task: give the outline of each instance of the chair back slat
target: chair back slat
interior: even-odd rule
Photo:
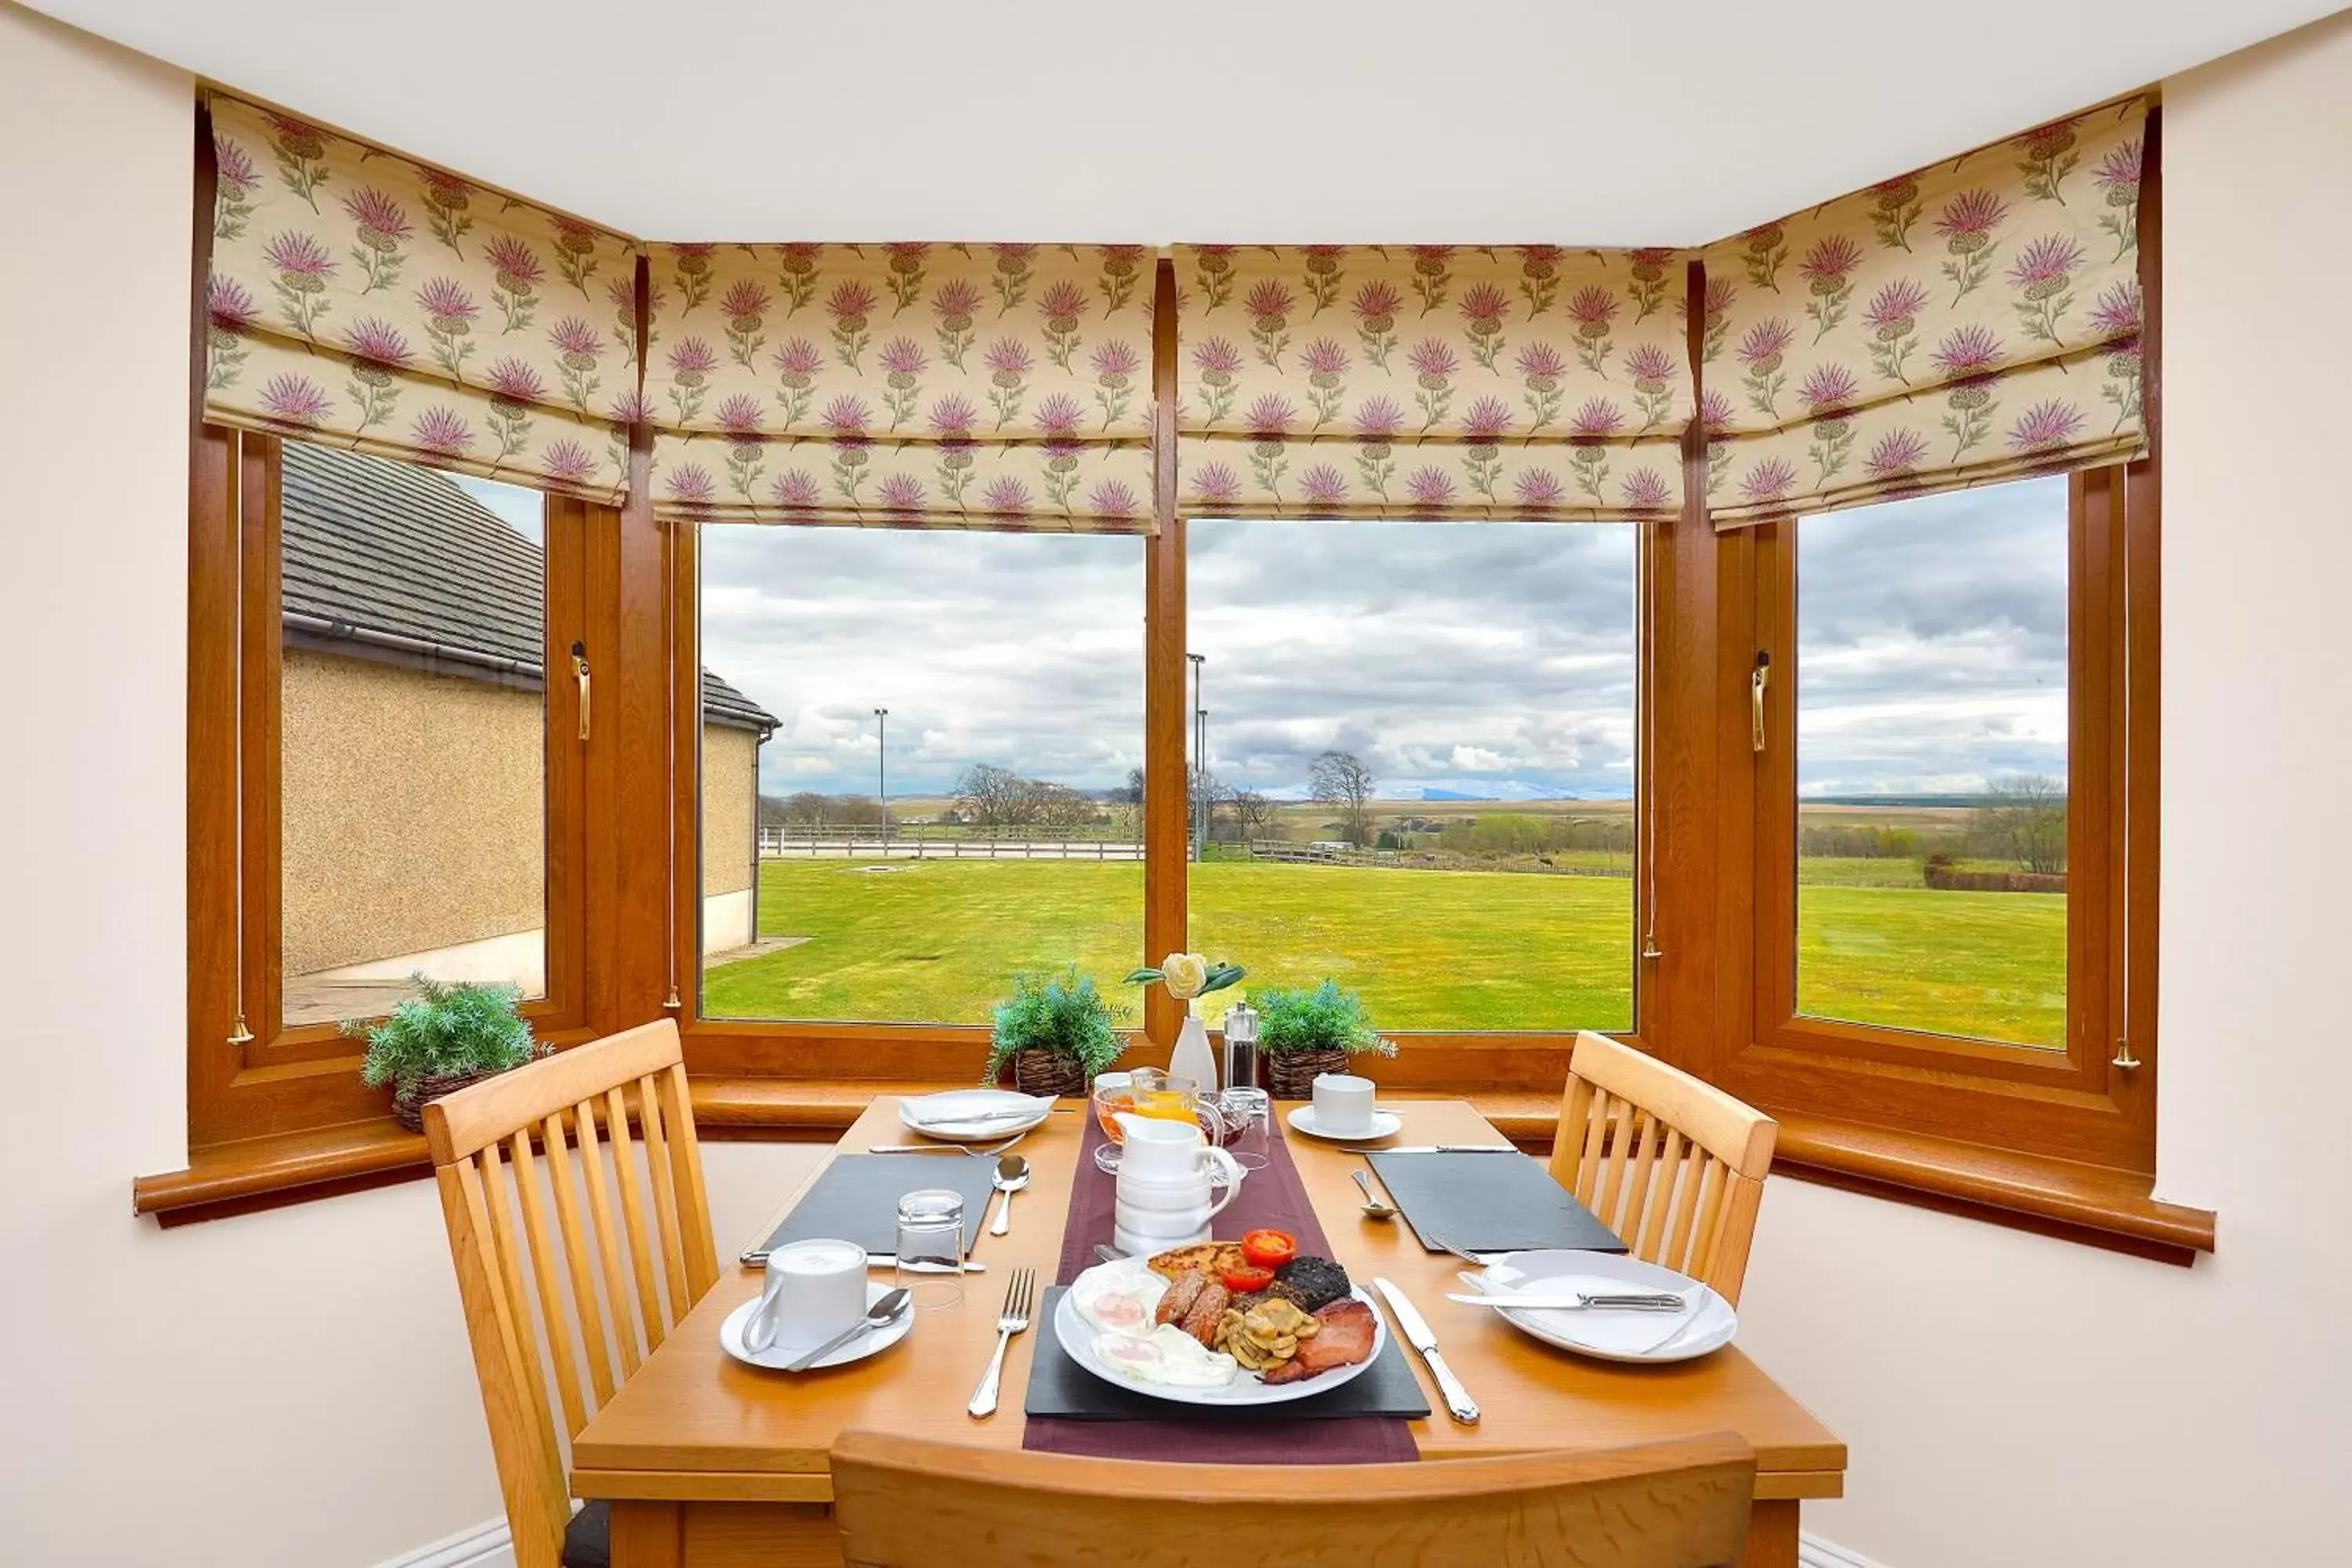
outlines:
[[[426,1105],[425,1113],[518,1568],[559,1568],[569,1509],[565,1460],[572,1441],[718,1277],[705,1186],[676,1026],[667,1020],[572,1048]]]
[[[508,1141],[513,1182],[520,1197],[533,1281],[538,1292],[539,1315],[563,1413],[566,1441],[585,1426],[587,1410],[582,1395],[583,1377],[574,1351],[572,1304],[562,1278],[562,1260],[548,1223],[530,1130],[518,1130]]]
[[[1690,1274],[1737,1303],[1778,1127],[1771,1119],[1696,1079],[1608,1037],[1583,1032],[1574,1047],[1551,1163],[1552,1175],[1625,1241],[1632,1256]]]
[[[677,1195],[663,1122],[660,1101],[654,1078],[646,1075],[637,1081],[637,1101],[641,1113],[647,1169],[653,1199],[661,1258],[670,1310],[669,1325],[683,1316],[683,1304],[688,1300],[683,1239],[679,1223]]]
[[[635,1278],[638,1320],[644,1331],[646,1353],[649,1356],[663,1343],[667,1326],[655,1273],[652,1248],[646,1245],[648,1231],[629,1128],[629,1117],[623,1090],[617,1085],[606,1091],[607,1129],[625,1231],[629,1244],[628,1254]]]
[[[574,1173],[574,1158],[588,1159],[584,1147],[576,1153],[566,1146],[563,1110],[551,1111],[541,1123],[541,1142],[545,1151],[563,1258],[569,1272],[573,1303],[578,1313],[590,1384],[598,1406],[610,1400],[621,1379],[614,1375],[611,1345],[605,1331],[594,1270],[595,1265],[581,1219],[579,1184]]]
[[[642,1360],[637,1332],[633,1321],[626,1260],[614,1221],[614,1208],[605,1174],[605,1156],[596,1133],[596,1103],[592,1100],[583,1100],[573,1110],[590,1214],[596,1239],[598,1259],[612,1321],[613,1339],[619,1351],[622,1381],[635,1371]]]
[[[1117,1560],[1134,1568],[1228,1568],[1234,1559],[1232,1521],[1248,1520],[1249,1556],[1295,1568],[1361,1568],[1365,1563],[1521,1564],[1528,1568],[1726,1568],[1738,1560],[1747,1533],[1756,1469],[1752,1448],[1732,1433],[1714,1433],[1621,1448],[1447,1460],[1443,1463],[1336,1467],[1176,1465],[994,1450],[871,1432],[848,1432],[838,1437],[830,1455],[835,1509],[848,1568],[958,1568],[979,1560],[1039,1568],[1076,1568],[1107,1561],[1105,1542],[1122,1542]]]

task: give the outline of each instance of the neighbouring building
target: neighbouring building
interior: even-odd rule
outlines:
[[[286,443],[282,505],[282,933],[289,1023],[369,1012],[418,969],[439,979],[510,980],[533,995],[544,986],[544,574],[541,548],[441,473],[338,449]],[[778,721],[715,673],[702,671],[704,843],[741,846],[741,854],[706,853],[703,875],[705,952],[747,944],[757,928],[754,843],[759,751]]]

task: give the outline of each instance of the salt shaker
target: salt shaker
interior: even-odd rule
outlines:
[[[1238,1002],[1232,1006],[1224,1018],[1222,1084],[1231,1087],[1255,1087],[1258,1080],[1258,1033],[1259,1015],[1244,1002]]]

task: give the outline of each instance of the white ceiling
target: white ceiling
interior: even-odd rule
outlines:
[[[734,240],[1001,239],[1695,244],[1719,237],[2153,80],[2333,12],[2331,0],[1688,0],[1661,5],[1633,0],[409,0],[392,6],[319,0],[33,0],[48,14],[290,109],[644,237]]]

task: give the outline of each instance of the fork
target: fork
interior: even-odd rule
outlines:
[[[994,1158],[1012,1149],[1029,1134],[1025,1131],[996,1146],[983,1149],[966,1144],[954,1143],[890,1144],[870,1146],[862,1152],[869,1153],[942,1153],[952,1152],[972,1157]]]
[[[1423,1238],[1430,1246],[1481,1267],[1485,1267],[1496,1257],[1504,1256],[1499,1253],[1475,1253],[1454,1245],[1444,1237],[1434,1234],[1429,1234]]]
[[[1004,1304],[997,1321],[998,1341],[989,1365],[966,1409],[973,1418],[986,1418],[998,1409],[1002,1368],[1011,1337],[1028,1330],[1034,1300],[1035,1273],[1032,1268],[1016,1268],[1009,1281]]]

